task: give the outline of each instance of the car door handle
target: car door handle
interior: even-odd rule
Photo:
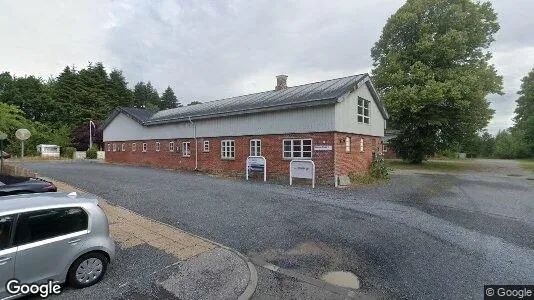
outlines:
[[[81,241],[81,239],[76,239],[68,241],[68,243],[74,245]]]
[[[4,265],[5,264],[10,260],[11,260],[11,257],[7,257],[3,258],[0,258],[0,265]]]

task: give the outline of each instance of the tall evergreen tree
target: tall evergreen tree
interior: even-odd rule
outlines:
[[[409,0],[387,21],[380,38],[371,51],[374,64],[373,79],[390,113],[390,125],[401,132],[392,142],[403,158],[415,163],[421,163],[424,158],[472,136],[476,132],[486,127],[494,112],[486,99],[487,94],[502,92],[502,79],[490,63],[491,53],[487,50],[499,28],[497,17],[489,1],[481,2],[469,0]]]
[[[129,107],[133,106],[133,95],[132,91],[128,88],[127,83],[125,78],[120,70],[114,70],[109,74],[108,89],[108,96],[110,99],[110,104],[109,102],[111,108],[122,107]]]
[[[161,110],[175,108],[183,106],[178,100],[174,93],[174,92],[169,86],[164,92],[161,97],[160,102],[160,108]]]
[[[160,100],[159,96],[157,92],[153,87],[150,82],[146,83],[140,82],[135,85],[133,94],[134,102],[133,100],[134,107],[145,108],[151,110],[158,110],[160,106]]]

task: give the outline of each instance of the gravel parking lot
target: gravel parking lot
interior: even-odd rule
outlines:
[[[531,182],[527,178],[495,173],[431,174],[407,172],[393,176],[391,182],[385,185],[343,189],[298,187],[216,178],[201,174],[175,172],[155,169],[82,162],[53,162],[49,163],[30,163],[26,166],[41,174],[72,184],[143,215],[175,226],[234,248],[249,256],[259,256],[274,264],[316,277],[327,271],[336,270],[351,271],[361,278],[362,290],[376,296],[417,299],[439,298],[444,299],[483,298],[483,284],[516,284],[530,282],[534,276],[534,193]]]

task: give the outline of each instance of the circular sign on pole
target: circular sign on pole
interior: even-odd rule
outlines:
[[[15,133],[16,138],[22,141],[29,139],[31,135],[30,131],[26,129],[22,128],[23,129],[18,129]]]

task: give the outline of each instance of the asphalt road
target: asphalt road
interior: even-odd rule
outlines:
[[[216,178],[205,175],[144,168],[81,162],[54,162],[50,163],[28,163],[26,166],[42,174],[74,185],[141,214],[176,226],[234,248],[249,256],[259,255],[272,263],[316,277],[327,271],[336,270],[351,271],[360,277],[363,291],[386,298],[429,299],[483,299],[483,284],[531,284],[534,277],[534,200],[533,180],[498,172],[455,175],[406,172],[393,176],[391,182],[385,185],[343,189],[298,187]]]

